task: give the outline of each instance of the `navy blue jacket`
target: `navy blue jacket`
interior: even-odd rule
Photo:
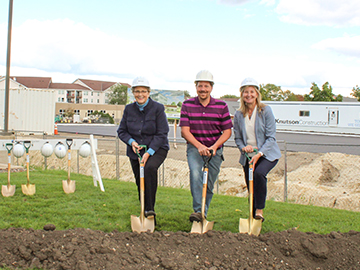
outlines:
[[[127,146],[127,156],[132,159],[136,159],[138,158],[137,154],[133,152],[132,147],[127,142],[132,138],[140,145],[146,145],[148,149],[152,148],[155,152],[160,148],[167,150],[169,150],[168,136],[169,128],[163,105],[149,98],[149,103],[145,106],[143,111],[140,110],[136,102],[126,105],[123,116],[117,131],[119,137]],[[142,150],[140,154],[143,155],[144,151]]]

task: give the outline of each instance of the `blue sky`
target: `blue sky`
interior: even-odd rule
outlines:
[[[258,0],[111,0],[64,0],[60,1],[38,0],[14,0],[11,63],[10,76],[51,76],[54,82],[72,82],[78,78],[84,78],[125,82],[131,84],[134,76],[147,76],[153,89],[186,90],[195,95],[194,80],[197,72],[206,68],[213,73],[215,82],[213,96],[218,97],[225,94],[238,94],[240,83],[246,77],[253,77],[261,84],[272,83],[278,85],[284,90],[290,90],[297,94],[309,93],[312,81],[322,86],[327,80],[331,85],[334,93],[349,96],[353,87],[360,84],[360,14],[360,2],[356,0]],[[8,21],[9,0],[2,0],[0,6],[0,75],[5,75],[6,69],[7,25]]]

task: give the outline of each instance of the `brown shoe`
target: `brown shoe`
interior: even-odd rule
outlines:
[[[202,216],[200,212],[195,213],[195,212],[191,214],[189,218],[190,222],[195,222],[193,221],[200,222],[202,220]]]

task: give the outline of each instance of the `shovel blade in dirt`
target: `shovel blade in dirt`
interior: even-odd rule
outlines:
[[[22,193],[26,195],[34,195],[36,191],[35,184],[26,184],[28,185],[23,184],[21,185],[22,191]]]
[[[73,180],[64,180],[62,181],[63,187],[63,189],[66,194],[74,193],[76,188],[75,183],[75,181]]]
[[[14,185],[2,185],[2,187],[1,192],[4,197],[9,197],[14,195],[15,194],[16,186]]]
[[[141,217],[138,217],[134,215],[131,215],[131,227],[133,232],[141,233],[144,232],[154,232],[155,228],[155,221],[153,216],[146,218],[144,217],[141,221]]]
[[[212,221],[210,222],[205,219],[203,219],[203,221],[198,222],[194,221],[191,229],[191,233],[194,233],[203,234],[213,229],[214,221]]]
[[[250,222],[250,219],[241,219],[240,217],[239,226],[239,232],[242,233],[246,233],[250,235],[254,235],[256,236],[260,235],[261,230],[262,226],[262,221],[260,220],[252,219]]]

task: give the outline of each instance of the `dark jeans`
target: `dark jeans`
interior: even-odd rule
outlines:
[[[269,161],[263,157],[261,157],[256,164],[253,173],[254,195],[254,213],[256,209],[263,209],[265,208],[265,204],[267,193],[267,175],[272,168],[277,164],[278,160],[272,161],[274,162]],[[249,189],[249,166],[248,161],[244,167],[243,167],[245,175],[246,184],[248,189]]]
[[[144,172],[145,192],[145,211],[154,210],[155,202],[156,198],[156,194],[158,183],[157,171],[160,166],[166,158],[168,151],[161,148],[156,151],[154,155],[149,157],[145,165]],[[135,177],[138,189],[139,201],[140,199],[140,165],[139,160],[130,159],[131,164],[133,172]]]

